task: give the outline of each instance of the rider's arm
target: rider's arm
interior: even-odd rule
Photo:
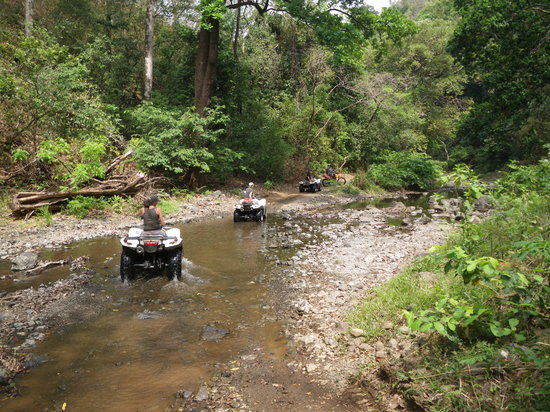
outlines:
[[[165,220],[163,216],[160,208],[157,208],[156,210],[159,217],[160,222],[163,227],[166,223]]]
[[[136,217],[139,217],[144,214],[144,208],[142,207],[138,212],[136,215]]]

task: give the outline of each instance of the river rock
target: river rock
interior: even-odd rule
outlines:
[[[363,329],[357,328],[353,328],[350,330],[350,334],[354,337],[360,337],[364,335],[365,331]]]
[[[318,365],[311,363],[312,364],[307,364],[305,367],[307,373],[311,373],[317,369],[318,367]]]
[[[160,313],[156,312],[145,310],[146,311],[137,314],[137,318],[141,320],[148,319],[156,319],[160,317]]]
[[[174,396],[178,399],[187,399],[191,397],[192,393],[191,391],[184,389],[182,389],[177,392],[176,392]]]
[[[47,362],[48,358],[47,357],[43,355],[39,355],[31,353],[26,356],[24,361],[24,365],[26,369],[31,369],[36,367],[43,363]]]
[[[482,195],[482,196],[475,200],[473,204],[474,211],[475,210],[481,212],[485,212],[489,211],[492,207],[492,200],[489,196],[485,195]]]
[[[0,385],[5,385],[9,383],[9,375],[7,370],[3,368],[0,368]]]
[[[37,253],[31,250],[28,250],[15,257],[12,261],[13,264],[11,268],[13,271],[17,271],[28,270],[33,268],[37,266],[38,257]]]
[[[199,389],[193,401],[200,402],[208,400],[209,395],[209,391],[206,385],[202,385]]]
[[[208,325],[203,328],[202,334],[201,336],[202,340],[211,341],[215,341],[220,340],[224,337],[229,333],[228,329],[216,327]]]

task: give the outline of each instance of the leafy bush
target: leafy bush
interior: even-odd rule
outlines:
[[[40,207],[37,214],[44,219],[46,226],[51,226],[53,223],[53,217],[51,212],[48,207],[49,206],[43,206],[41,207]]]
[[[368,175],[370,179],[380,186],[389,189],[398,189],[403,188],[420,189],[424,190],[432,187],[440,175],[442,170],[439,162],[432,160],[427,154],[414,152],[402,151],[400,152],[389,152],[378,159],[378,163],[372,165],[369,170]]]
[[[383,190],[373,182],[369,177],[368,173],[364,171],[358,171],[350,183],[354,186],[363,191],[373,193],[380,192]]]
[[[535,165],[522,166],[512,161],[507,167],[512,171],[501,178],[496,183],[496,191],[497,195],[520,195],[527,194],[532,192],[549,193],[550,189],[550,159],[545,158]]]
[[[87,197],[78,195],[69,201],[66,208],[69,214],[79,218],[84,218],[88,216],[93,210],[104,210],[108,206],[108,202],[102,197],[101,198]]]
[[[150,102],[145,102],[140,107],[126,111],[130,124],[131,133],[133,137],[132,144],[135,150],[135,157],[142,167],[153,168],[174,175],[182,175],[191,170],[196,170],[202,172],[226,172],[233,169],[233,164],[241,158],[241,154],[218,144],[218,138],[223,132],[227,117],[222,113],[221,108],[208,109],[206,118],[200,117],[194,110],[190,109],[183,111],[166,107],[159,107]]]

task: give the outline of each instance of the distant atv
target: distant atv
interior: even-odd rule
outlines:
[[[166,228],[163,230],[145,231],[140,228],[130,228],[128,235],[120,240],[123,249],[122,250],[120,266],[120,273],[122,281],[132,280],[135,276],[136,270],[138,268],[160,272],[164,271],[167,275],[169,279],[176,279],[181,280],[181,274],[183,250],[183,240],[180,234],[180,229],[176,228]]]
[[[320,178],[313,178],[309,180],[300,181],[299,184],[299,191],[302,192],[307,192],[305,191],[314,192],[321,191],[322,187],[322,183]]]
[[[249,221],[255,221],[260,222],[265,220],[267,216],[266,205],[266,199],[254,199],[246,198],[241,200],[239,204],[235,205],[234,216],[234,222]]]

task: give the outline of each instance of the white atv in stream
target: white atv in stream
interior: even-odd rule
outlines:
[[[260,222],[265,220],[267,216],[266,203],[266,199],[244,198],[235,207],[233,218],[234,222],[249,221],[251,220],[255,221]]]
[[[165,271],[169,279],[174,279],[181,280],[181,275],[183,248],[183,240],[180,233],[180,229],[176,228],[167,228],[159,230],[145,231],[143,229],[134,227],[129,229],[128,235],[120,240],[123,249],[121,255],[120,270],[121,280],[124,282],[135,278],[136,268],[141,268],[146,270]]]

